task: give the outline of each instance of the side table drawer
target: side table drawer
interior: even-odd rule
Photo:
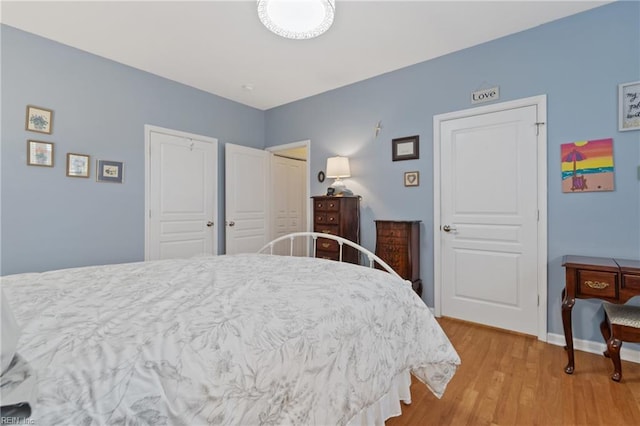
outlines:
[[[640,275],[628,274],[623,274],[622,277],[622,287],[633,291],[640,291]]]
[[[618,293],[618,274],[611,272],[604,272],[585,270],[578,270],[577,276],[578,280],[577,295],[580,296],[584,296],[612,298],[616,298]]]

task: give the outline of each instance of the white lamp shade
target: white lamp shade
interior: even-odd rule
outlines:
[[[337,157],[331,157],[327,159],[326,176],[330,178],[338,178],[349,177],[351,176],[350,172],[349,161],[347,157],[335,156]]]
[[[335,11],[335,0],[257,0],[258,14],[261,21],[269,30],[280,36],[291,39],[307,39],[316,37],[326,32],[333,23]]]

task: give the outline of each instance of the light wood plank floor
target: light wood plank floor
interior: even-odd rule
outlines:
[[[622,382],[616,383],[609,379],[613,369],[611,361],[603,356],[575,351],[575,371],[573,375],[563,373],[567,359],[563,347],[540,342],[535,338],[442,317],[439,321],[463,361],[449,385],[442,399],[438,400],[419,382],[414,379],[411,389],[412,405],[402,405],[403,416],[387,420],[386,426],[414,425],[418,426],[445,425],[640,425],[640,364],[622,361]]]

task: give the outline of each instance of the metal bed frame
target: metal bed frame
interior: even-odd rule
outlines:
[[[287,240],[290,240],[289,255],[293,257],[293,252],[294,240],[297,238],[313,238],[313,257],[316,257],[316,239],[321,238],[328,239],[337,241],[339,245],[339,261],[342,262],[343,245],[347,245],[356,249],[361,253],[365,255],[368,260],[369,267],[373,269],[376,262],[379,266],[389,273],[401,279],[406,282],[411,282],[401,278],[389,265],[376,255],[370,251],[356,243],[341,237],[329,234],[314,232],[295,232],[277,238],[268,243],[259,250],[258,253],[262,253],[267,249],[269,249],[269,254],[273,254],[273,249],[276,243]]]

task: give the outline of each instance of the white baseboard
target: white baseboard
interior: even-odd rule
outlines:
[[[602,355],[602,354],[606,349],[606,344],[604,343],[578,339],[574,339],[574,350],[578,350],[590,353]],[[640,350],[630,349],[623,344],[623,345],[620,351],[620,359],[636,363],[640,363]],[[564,334],[547,333],[547,343],[559,346],[565,346],[566,343]],[[429,307],[430,310],[435,317],[435,311],[433,307]]]
[[[602,343],[585,340],[575,339],[574,337],[574,349],[596,354],[602,354],[606,349],[606,344]],[[620,359],[637,363],[640,363],[640,351],[628,348],[623,345],[620,351]],[[563,335],[552,333],[547,333],[547,340],[548,343],[560,346],[565,346],[565,336]]]

